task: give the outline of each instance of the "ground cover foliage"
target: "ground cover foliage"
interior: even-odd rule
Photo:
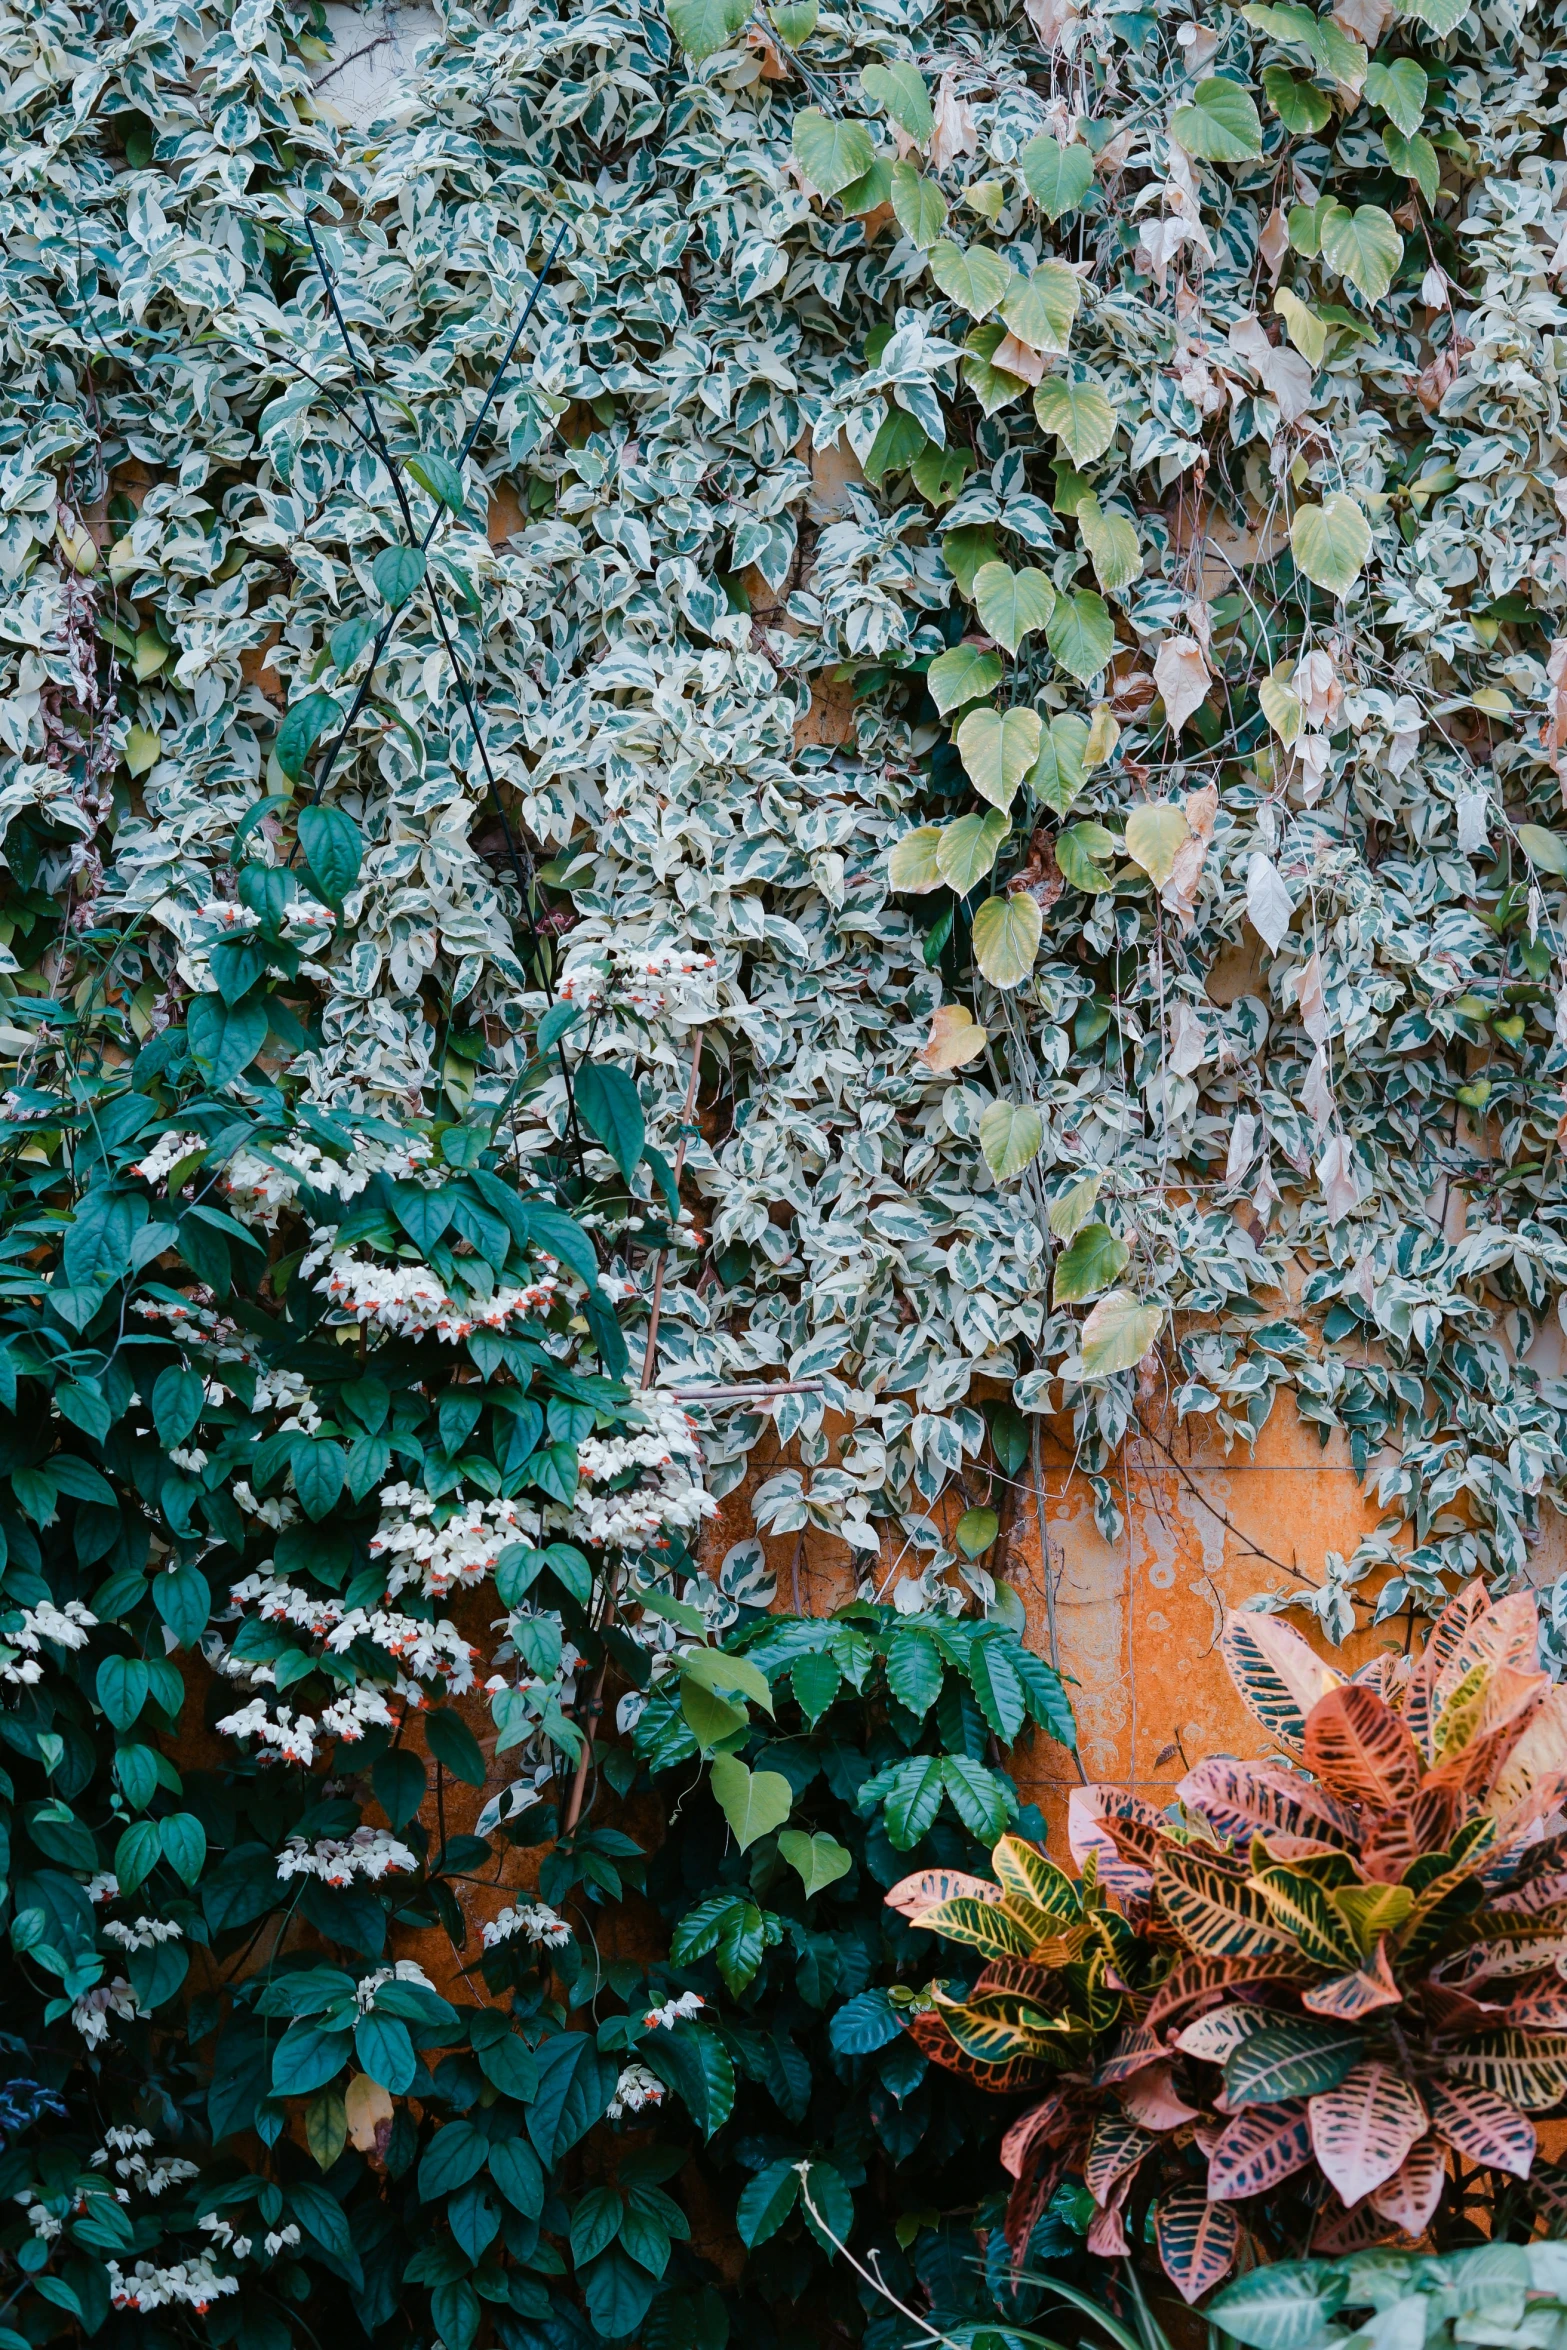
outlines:
[[[1252,1437],[1280,1394],[1349,1441],[1389,1520],[1305,1598],[1335,1637],[1394,1554],[1380,1613],[1519,1571],[1562,1482],[1559,958],[1564,571],[1557,500],[1560,27],[1543,7],[974,8],[448,8],[421,75],[368,135],[314,101],[329,28],[292,0],[201,6],[4,10],[6,377],[0,400],[4,1110],[4,1709],[10,1833],[3,2327],[16,2339],[315,2341],[337,2326],[445,2345],[909,2338],[869,2274],[825,2288],[840,2241],[952,2337],[1035,2313],[972,2155],[992,2127],[974,2084],[933,2071],[906,2026],[936,1945],[882,1898],[910,1869],[976,1870],[1003,1831],[1037,1839],[1005,1763],[1031,1725],[1070,1738],[1064,1695],[985,1563],[1038,1464],[1038,1414],[1066,1412],[1108,1532],[1132,1415]],[[783,1619],[757,1543],[697,1574],[691,1545],[762,1444],[761,1527],[838,1534],[866,1568],[863,1600],[831,1625]],[[1076,2261],[1095,2199],[1063,2176],[1024,2249]],[[686,1417],[671,1388],[785,1375],[799,1393]]]

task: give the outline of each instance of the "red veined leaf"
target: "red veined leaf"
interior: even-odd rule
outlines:
[[[1156,2211],[1156,2242],[1164,2270],[1189,2305],[1194,2304],[1221,2281],[1231,2267],[1239,2248],[1241,2231],[1238,2219],[1230,2204],[1210,2202],[1199,2186],[1180,2186],[1161,2198]]]
[[[1447,1850],[1460,1826],[1474,1810],[1462,1790],[1454,1785],[1426,1786],[1411,1799],[1372,1823],[1361,1848],[1361,1861],[1369,1877],[1378,1882],[1399,1883],[1413,1863],[1427,1853]]]
[[[1312,2142],[1306,2102],[1294,2100],[1272,2106],[1245,2109],[1229,2121],[1210,2156],[1206,2194],[1214,2201],[1234,2201],[1268,2190],[1312,2161]]]
[[[1507,1824],[1509,1834],[1543,1817],[1558,1801],[1567,1778],[1567,1688],[1557,1686],[1544,1699],[1495,1776],[1486,1804],[1488,1813]]]
[[[1346,2210],[1336,2196],[1330,2194],[1325,2197],[1312,2232],[1309,2248],[1310,2257],[1343,2257],[1389,2241],[1393,2233],[1393,2223],[1385,2220],[1368,2199],[1352,2210]]]
[[[1508,2026],[1525,2031],[1567,2032],[1567,1992],[1539,1992],[1516,1996],[1497,2020]]]
[[[1433,1750],[1432,1735],[1440,1701],[1435,1694],[1439,1676],[1459,1657],[1476,1619],[1488,1610],[1484,1584],[1478,1578],[1452,1599],[1433,1627],[1422,1654],[1413,1667],[1404,1698],[1403,1713],[1415,1742],[1429,1760]]]
[[[1030,2175],[1027,2171],[1009,2195],[1004,2220],[1004,2232],[1015,2267],[1023,2261],[1036,2223],[1076,2155],[1082,2140],[1073,2138]]]
[[[1417,2093],[1401,2075],[1379,2060],[1367,2059],[1356,2065],[1337,2087],[1312,2097],[1309,2102],[1311,2137],[1318,2164],[1346,2205],[1353,2205],[1392,2178],[1429,2126],[1427,2113]]]
[[[1106,2107],[1095,2121],[1083,2173],[1084,2182],[1096,2203],[1106,2206],[1118,2181],[1133,2173],[1158,2143],[1157,2138],[1128,2120],[1126,2116],[1114,2107]]]
[[[1092,1853],[1097,1859],[1099,1883],[1109,1892],[1145,1899],[1149,1890],[1151,1861],[1127,1855],[1121,1838],[1136,1836],[1151,1856],[1167,1842],[1167,1824],[1153,1806],[1115,1786],[1090,1784],[1072,1789],[1068,1803],[1068,1834],[1070,1850],[1081,1870]],[[1110,1832],[1112,1819],[1118,1834]]]
[[[1303,1743],[1306,1716],[1325,1693],[1342,1682],[1345,1677],[1318,1657],[1299,1634],[1275,1617],[1248,1612],[1229,1616],[1219,1644],[1239,1695],[1269,1736],[1298,1751]]]
[[[1069,2124],[1066,2108],[1066,2092],[1058,2090],[1030,2108],[1011,2125],[1002,2140],[1000,2158],[1003,2167],[1013,2179],[1020,2179],[1037,2146],[1053,2144]]]
[[[930,2061],[971,2080],[990,2093],[1006,2094],[1026,2085],[1037,2077],[1040,2067],[1033,2055],[1019,2054],[1004,2064],[980,2063],[955,2042],[942,2016],[933,2009],[912,2016],[904,2028]]]
[[[934,1868],[916,1872],[900,1880],[884,1897],[884,1904],[917,1923],[922,1912],[950,1899],[959,1897],[996,1904],[1005,1899],[1001,1886],[957,1870]]]
[[[1371,1689],[1350,1682],[1328,1691],[1312,1710],[1305,1723],[1304,1753],[1307,1766],[1333,1794],[1382,1812],[1412,1797],[1420,1786],[1421,1762],[1407,1727]]]
[[[1120,2088],[1121,2103],[1127,2114],[1144,2128],[1159,2133],[1168,2132],[1197,2117],[1198,2110],[1187,2105],[1173,2086],[1173,2066],[1167,2061],[1162,2061],[1136,2074]]]
[[[1119,2197],[1112,2205],[1096,2212],[1085,2237],[1086,2248],[1091,2253],[1104,2258],[1123,2257],[1130,2253],[1131,2247],[1126,2236],[1122,2212],[1122,2201]]]
[[[1154,1883],[1157,1896],[1166,1917],[1189,1948],[1215,1957],[1238,1958],[1265,1952],[1293,1951],[1289,1936],[1274,1923],[1264,1898],[1246,1883],[1195,1852],[1171,1846],[1161,1856]]]
[[[1422,2237],[1434,2214],[1446,2183],[1446,2157],[1440,2140],[1428,2135],[1413,2148],[1398,2172],[1384,2186],[1374,2191],[1370,2199],[1373,2209],[1415,2238]]]
[[[1242,1959],[1191,1956],[1182,1958],[1152,1997],[1145,2019],[1150,2026],[1164,2024],[1191,2006],[1214,2001],[1224,1993],[1246,1985],[1297,1981],[1307,1972],[1294,1953],[1264,1953]]]
[[[974,1995],[997,1991],[1011,1993],[1029,2000],[1040,2009],[1050,2011],[1064,2008],[1061,1979],[1045,1968],[1023,1959],[1003,1958],[991,1962],[983,1968],[974,1985]]]
[[[1529,2176],[1538,2146],[1534,2123],[1493,2088],[1480,2083],[1430,2083],[1425,2090],[1433,2127],[1446,2143],[1471,2162],[1523,2179]]]
[[[1536,1934],[1521,1934],[1480,1941],[1446,1959],[1433,1971],[1445,1986],[1459,1990],[1512,1977],[1537,1973],[1567,1955],[1567,1932],[1553,1930],[1548,1921],[1542,1921],[1546,1930]]]
[[[1203,2061],[1222,2065],[1233,2050],[1245,2040],[1280,2019],[1263,2007],[1231,2003],[1213,2010],[1187,2025],[1176,2037],[1175,2045],[1183,2053]]]
[[[1103,2086],[1125,2081],[1151,2064],[1165,2057],[1167,2053],[1162,2035],[1146,2026],[1128,2026],[1122,2033],[1111,2055],[1099,2066],[1094,2076],[1096,2085]]]
[[[1355,1849],[1360,1839],[1353,1815],[1323,1790],[1267,1765],[1216,1757],[1200,1762],[1176,1787],[1176,1795],[1190,1809],[1201,1813],[1220,1836],[1244,1842],[1257,1832],[1270,1840],[1279,1835],[1334,1848]]]
[[[1548,1916],[1554,1910],[1567,1908],[1567,1871],[1557,1870],[1499,1890],[1491,1903],[1492,1915],[1510,1919]],[[1492,1871],[1488,1868],[1482,1875],[1482,1883],[1491,1883]]]
[[[1357,1970],[1306,1990],[1302,1995],[1302,2005],[1311,2013],[1353,2023],[1382,2007],[1401,2003],[1402,1996],[1387,1962],[1385,1940],[1378,1939],[1372,1956]]]
[[[1451,1780],[1474,1794],[1483,1794],[1519,1745],[1551,1692],[1549,1677],[1538,1673],[1525,1674],[1506,1664],[1491,1664],[1463,1744],[1446,1751],[1430,1775],[1438,1785]],[[1443,1723],[1438,1724],[1438,1738],[1443,1737]]]

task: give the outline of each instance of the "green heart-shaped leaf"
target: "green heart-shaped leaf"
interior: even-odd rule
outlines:
[[[1342,598],[1352,588],[1370,552],[1372,537],[1367,519],[1352,497],[1334,492],[1320,506],[1310,505],[1297,509],[1289,532],[1294,561],[1309,579],[1329,593]]]
[[[1341,204],[1333,204],[1320,215],[1318,224],[1322,253],[1333,269],[1350,282],[1374,305],[1387,291],[1404,255],[1402,235],[1390,215],[1375,205],[1362,205],[1352,210]]]
[[[1002,712],[991,709],[973,710],[959,725],[955,741],[965,770],[979,794],[998,809],[1009,808],[1018,785],[1038,758],[1043,729],[1041,720],[1033,710],[1019,707]]]
[[[1017,574],[1000,561],[984,565],[975,575],[973,591],[976,608],[985,631],[1014,655],[1025,637],[1045,627],[1056,605],[1055,591],[1046,573],[1033,568]]]
[[[1254,101],[1242,86],[1222,75],[1197,84],[1191,104],[1175,109],[1170,122],[1170,134],[1189,155],[1201,160],[1220,163],[1247,161],[1262,155],[1260,119]]]
[[[1070,333],[1080,303],[1080,287],[1076,273],[1061,262],[1041,261],[1027,280],[1015,281],[1002,304],[1002,316],[1013,335],[1034,350],[1058,355],[1067,352]]]
[[[918,250],[929,252],[941,237],[948,217],[946,203],[935,181],[924,176],[911,164],[905,161],[893,164],[890,197],[898,225]]]
[[[891,887],[896,891],[908,894],[921,894],[939,886],[942,878],[935,857],[943,836],[941,827],[928,825],[915,828],[896,843],[889,858],[889,878]]]
[[[1004,666],[997,655],[966,643],[957,645],[934,659],[926,676],[926,685],[939,713],[944,716],[951,710],[987,696],[1000,684]]]
[[[1114,624],[1101,597],[1091,591],[1079,590],[1059,598],[1047,629],[1047,644],[1058,666],[1084,684],[1099,674],[1109,662],[1115,643]]]
[[[1079,500],[1076,519],[1101,589],[1108,593],[1117,592],[1139,576],[1143,568],[1143,558],[1135,525],[1123,515],[1103,512],[1096,497],[1089,493]]]
[[[863,68],[860,78],[862,91],[873,104],[878,105],[921,147],[928,144],[934,130],[934,117],[927,89],[918,67],[906,60],[889,64],[874,64]]]
[[[1089,724],[1078,714],[1067,712],[1054,715],[1042,742],[1039,757],[1029,778],[1030,788],[1036,798],[1058,816],[1064,816],[1086,779],[1085,761],[1090,732]]]
[[[1085,1379],[1098,1380],[1135,1367],[1155,1343],[1164,1319],[1161,1308],[1142,1304],[1131,1291],[1113,1290],[1095,1305],[1083,1325],[1082,1362]]]
[[[935,281],[943,293],[976,320],[982,320],[1001,303],[1014,279],[1011,269],[996,253],[980,245],[961,248],[945,237],[932,249],[930,265]]]
[[[935,860],[939,877],[960,896],[966,896],[992,868],[1011,827],[1006,813],[994,809],[983,815],[967,815],[941,829]]]
[[[1093,155],[1084,143],[1063,144],[1052,136],[1044,135],[1031,140],[1024,146],[1019,159],[1027,189],[1051,223],[1078,209],[1093,180]]]
[[[1056,437],[1076,466],[1092,464],[1110,445],[1116,429],[1116,413],[1101,382],[1087,375],[1076,380],[1061,376],[1047,376],[1034,391],[1034,411],[1042,429]]]
[[[1130,1259],[1130,1248],[1102,1222],[1086,1223],[1059,1259],[1054,1272],[1053,1298],[1056,1306],[1084,1302],[1104,1291],[1121,1275]]]
[[[863,123],[831,117],[815,107],[802,110],[795,118],[791,141],[793,156],[805,181],[824,198],[835,196],[869,171],[876,157],[870,132]]]
[[[988,1104],[979,1119],[979,1140],[988,1168],[998,1181],[1008,1180],[1029,1165],[1042,1147],[1044,1132],[1042,1115],[1034,1105],[997,1100]]]

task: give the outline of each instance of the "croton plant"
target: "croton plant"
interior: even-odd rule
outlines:
[[[1224,2277],[1248,2240],[1261,2259],[1504,2227],[1540,2186],[1534,2120],[1567,2097],[1567,1840],[1558,1809],[1567,1786],[1567,1691],[1538,1669],[1536,1602],[1525,1592],[1491,1602],[1478,1582],[1450,1603],[1419,1657],[1385,1654],[1347,1677],[1274,1617],[1231,1617],[1222,1650],[1239,1692],[1277,1751],[1258,1761],[1210,1757],[1188,1772],[1168,1813],[1128,1790],[1090,1784],[1074,1792],[1069,1816],[1075,1880],[1034,1845],[1006,1836],[994,1851],[994,1882],[936,1870],[905,1878],[887,1898],[910,1921],[978,1953],[983,1967],[970,1984],[932,1983],[906,2027],[929,2057],[1005,2094],[1047,2080],[1004,2135],[1001,2160],[1014,2181],[1005,2227],[1016,2262],[1060,2183],[1079,2175],[1096,2203],[1088,2248],[1112,2257],[1151,2237],[1167,2274],[1190,2302]]]

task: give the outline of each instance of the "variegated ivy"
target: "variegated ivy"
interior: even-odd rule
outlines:
[[[296,926],[323,1008],[291,1048],[320,1105],[498,1105],[521,1067],[513,1039],[541,1013],[518,871],[582,1015],[509,1113],[521,1162],[567,1129],[568,1086],[600,1100],[589,1127],[615,1156],[615,1072],[633,1081],[654,1150],[633,1177],[652,1217],[681,1134],[706,1221],[656,1256],[631,1220],[607,1234],[635,1298],[665,1265],[656,1355],[663,1377],[820,1380],[772,1415],[799,1455],[760,1489],[763,1528],[842,1534],[873,1581],[936,1604],[953,1561],[933,1510],[985,1448],[1020,1468],[1023,1412],[1068,1409],[1108,1527],[1115,1451],[1135,1412],[1165,1408],[1248,1442],[1284,1387],[1321,1428],[1343,1428],[1389,1518],[1319,1595],[1338,1634],[1362,1573],[1398,1554],[1384,1611],[1472,1566],[1517,1574],[1565,1467],[1549,1326],[1567,1271],[1557,1224],[1559,811],[1562,519],[1556,503],[1560,78],[1550,9],[1358,0],[1306,8],[793,6],[747,17],[736,0],[676,0],[672,25],[629,5],[448,7],[419,77],[366,136],[312,101],[324,25],[294,0],[6,13],[4,606],[10,1052],[76,972],[54,915],[123,931],[113,979],[145,1035],[206,981],[236,855],[281,861],[289,798],[318,780],[367,843],[339,922]],[[309,260],[309,217],[399,456],[425,451],[400,507]],[[730,1412],[709,1447],[710,1483],[738,1483],[767,1417]],[[471,684],[516,866],[446,662],[445,631]],[[482,395],[550,252],[538,308],[486,414]],[[342,750],[339,733],[391,613],[397,620]],[[823,719],[852,680],[845,740]]]

